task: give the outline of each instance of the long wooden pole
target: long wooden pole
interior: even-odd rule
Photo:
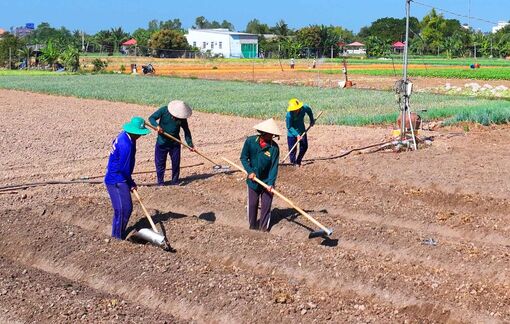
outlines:
[[[146,216],[154,232],[159,233],[152,219],[152,218],[142,202],[140,197],[136,189],[134,189],[133,192],[136,197],[138,200],[142,208],[142,209]]]
[[[328,236],[332,234],[332,230],[327,228],[303,210],[296,205],[290,200],[273,188],[271,191],[273,193],[289,204],[293,208],[297,211],[304,216],[314,224],[323,230]],[[222,157],[222,159],[233,166],[247,175],[248,174],[246,170],[240,166],[226,158]],[[266,189],[270,187],[255,176],[253,180],[262,186]]]
[[[194,149],[183,142],[179,139],[165,132],[164,132],[161,134],[182,145],[187,148],[191,150],[205,159],[212,163],[216,166],[220,165],[218,164],[211,159],[206,156],[195,149]],[[157,131],[157,128],[146,122],[145,121],[145,125],[151,129],[155,131]]]
[[[297,146],[299,142],[298,140],[287,154],[281,161],[281,163],[285,162],[285,161],[291,153]],[[309,130],[312,126],[313,125],[309,125],[308,127],[302,135],[301,133],[301,137],[303,137]],[[321,110],[315,119],[315,121],[320,118],[320,116],[324,113]]]

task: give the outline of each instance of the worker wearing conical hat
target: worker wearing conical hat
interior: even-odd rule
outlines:
[[[172,176],[170,184],[175,185],[179,184],[181,151],[181,145],[173,140],[164,136],[162,132],[166,132],[176,138],[180,139],[180,128],[184,131],[185,140],[188,145],[194,149],[191,133],[188,125],[187,118],[191,117],[192,111],[191,107],[182,101],[178,100],[173,100],[168,105],[160,108],[149,117],[149,121],[151,125],[157,128],[158,135],[155,147],[155,162],[157,178],[157,182],[160,186],[164,185],[164,177],[166,166],[167,156],[170,155],[172,166]]]
[[[301,101],[295,98],[289,100],[286,117],[287,139],[289,151],[299,141],[299,152],[296,158],[296,150],[293,150],[290,154],[290,162],[296,166],[300,166],[303,158],[308,148],[308,144],[307,135],[301,136],[306,130],[304,120],[306,115],[308,115],[310,122],[310,126],[313,126],[315,122],[312,109]]]
[[[248,174],[247,180],[248,194],[248,205],[247,209],[250,229],[259,229],[263,231],[269,231],[271,215],[271,207],[273,196],[272,189],[275,185],[278,171],[279,151],[278,145],[274,142],[273,137],[282,135],[274,120],[272,118],[253,126],[260,134],[247,137],[241,153],[240,159],[244,167]],[[266,189],[254,181],[255,176],[270,187]],[[260,221],[257,224],[257,216],[259,201],[261,201]]]
[[[139,137],[151,133],[145,126],[145,121],[140,117],[133,117],[130,122],[123,125],[123,130],[112,143],[112,149],[110,153],[105,177],[104,181],[111,200],[114,211],[112,226],[112,237],[119,239],[125,239],[126,235],[126,227],[132,212],[133,207],[130,192],[136,188],[136,184],[132,178],[135,162],[136,146],[136,142]]]

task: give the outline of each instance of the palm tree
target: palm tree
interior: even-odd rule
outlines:
[[[29,69],[30,67],[30,59],[33,55],[33,52],[32,48],[27,46],[18,50],[19,53],[21,57],[26,58],[26,68]]]
[[[95,34],[94,38],[97,43],[101,48],[101,53],[104,47],[109,53],[113,50],[112,37],[111,32],[107,30],[102,30]]]
[[[112,28],[111,31],[111,38],[113,42],[114,50],[114,52],[119,52],[119,47],[120,43],[126,40],[127,40],[128,36],[129,36],[128,33],[124,32],[121,26],[117,28]]]
[[[275,34],[282,36],[288,36],[289,32],[289,29],[287,24],[283,19],[279,21],[278,21],[274,29]]]

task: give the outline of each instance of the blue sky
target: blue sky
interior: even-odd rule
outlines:
[[[255,18],[271,26],[281,19],[285,20],[291,28],[298,28],[312,24],[339,25],[356,32],[362,27],[381,17],[395,17],[400,18],[405,16],[405,0],[301,0],[288,1],[268,0],[237,1],[229,0],[189,0],[183,1],[173,0],[25,0],[0,0],[0,28],[8,29],[12,26],[19,26],[29,22],[37,24],[44,21],[56,27],[64,26],[71,30],[82,29],[91,34],[103,29],[120,26],[130,33],[139,27],[146,27],[148,21],[152,19],[164,20],[179,18],[185,28],[192,27],[197,16],[205,16],[209,21],[214,20],[221,21],[225,19],[233,23],[237,30],[244,30],[248,21]],[[491,21],[510,20],[510,0],[415,0],[420,2],[462,14],[467,15],[471,4],[471,15]],[[421,19],[431,9],[417,4],[412,4],[411,14]],[[472,19],[472,26],[488,32],[492,25]],[[463,23],[468,20],[445,13],[445,17],[458,19]]]

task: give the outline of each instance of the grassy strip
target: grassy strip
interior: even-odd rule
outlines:
[[[312,87],[305,87],[269,84],[255,84],[243,82],[199,80],[161,77],[149,77],[125,75],[106,75],[79,75],[39,76],[35,78],[27,76],[4,76],[0,78],[0,88],[23,90],[59,95],[143,104],[157,107],[165,104],[172,99],[180,99],[188,102],[199,111],[249,117],[264,118],[272,117],[283,119],[286,112],[287,101],[291,98],[296,97],[311,105],[317,111],[322,110],[326,113],[320,123],[342,125],[359,125],[392,123],[398,115],[398,111],[394,95],[390,92],[353,89],[320,89]],[[425,118],[441,118],[454,116],[465,111],[501,111],[505,114],[510,112],[501,109],[508,106],[508,102],[465,97],[420,93],[415,93],[412,98],[413,110],[419,111],[424,109],[428,110]]]
[[[473,58],[458,58],[452,59],[432,57],[427,57],[423,58],[417,57],[409,59],[409,64],[426,64],[431,65],[454,66],[469,67],[471,64],[478,63],[482,66],[495,66],[510,67],[510,60],[500,59],[478,58],[476,60]],[[403,61],[402,56],[395,56],[391,58],[373,59],[358,59],[348,58],[346,62],[350,65],[365,64],[391,64],[392,62],[397,65],[402,65]],[[341,63],[343,59],[334,58],[336,59],[325,59],[324,62]]]
[[[69,74],[70,73],[62,72],[56,72],[44,70],[8,70],[0,69],[0,76],[47,76],[51,75],[53,76]]]
[[[487,126],[493,124],[504,124],[510,122],[510,105],[506,105],[508,106],[503,106],[498,109],[490,109],[483,107],[481,107],[478,109],[470,111],[461,111],[445,121],[444,124],[449,125],[467,121],[481,124]]]
[[[426,77],[445,78],[466,79],[489,80],[510,80],[510,68],[470,69],[463,68],[455,69],[408,69],[408,75],[412,77]],[[351,69],[347,72],[350,74],[380,76],[396,76],[400,77],[402,74],[402,68],[397,68],[396,70],[390,69],[373,69],[359,70]],[[341,74],[342,70],[322,70],[321,73],[332,74]]]

